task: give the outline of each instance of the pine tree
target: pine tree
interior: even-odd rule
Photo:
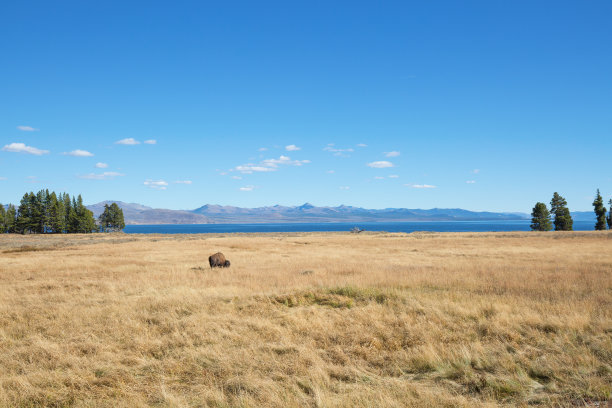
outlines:
[[[6,211],[4,219],[4,224],[6,231],[6,232],[13,233],[17,231],[15,231],[16,219],[17,213],[15,207],[11,204],[9,204]]]
[[[63,194],[64,210],[64,232],[69,233],[75,232],[71,230],[72,224],[71,222],[74,216],[74,211],[69,194]]]
[[[567,207],[567,203],[565,199],[556,192],[555,192],[551,201],[551,214],[554,215],[554,227],[555,231],[569,231],[573,230],[573,220]]]
[[[107,232],[111,227],[111,223],[110,210],[109,205],[105,202],[103,212],[100,214],[99,219],[99,224],[102,231],[103,232]]]
[[[79,195],[75,202],[73,197],[73,205],[75,212],[75,220],[74,218],[75,226],[75,232],[82,233],[90,233],[96,230],[97,228],[94,217],[92,212],[85,207],[83,203],[82,197],[83,196]]]
[[[125,226],[124,218],[122,209],[115,203],[110,204],[112,205],[105,204],[103,213],[99,217],[99,222],[103,232],[108,232],[121,231]]]
[[[6,211],[4,205],[0,203],[0,233],[4,233],[7,232],[6,229],[5,223]]]
[[[65,228],[65,216],[64,203],[61,194],[59,200],[54,191],[49,195],[49,228],[51,232],[56,233],[62,233]]]
[[[609,202],[610,207],[609,208],[609,214],[607,220],[608,228],[611,229],[612,229],[612,199],[610,199]]]
[[[607,211],[603,204],[603,200],[601,195],[599,189],[597,189],[596,197],[593,203],[594,211],[596,215],[597,221],[595,226],[595,230],[606,230],[606,213]]]
[[[532,222],[530,226],[533,231],[550,231],[552,228],[550,217],[550,214],[545,204],[540,202],[537,202],[532,211]]]
[[[17,210],[17,216],[15,224],[15,228],[16,232],[24,234],[31,231],[31,205],[30,194],[25,193],[20,202],[20,204]]]
[[[119,231],[126,227],[125,226],[124,218],[122,209],[115,203],[113,203],[109,206],[111,217],[112,223],[112,227],[114,231]]]

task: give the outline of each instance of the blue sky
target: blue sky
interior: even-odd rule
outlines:
[[[529,212],[536,201],[549,202],[554,190],[566,197],[572,210],[589,210],[597,187],[607,200],[612,197],[612,55],[612,4],[608,1],[488,1],[407,1],[185,2],[2,2],[0,15],[0,202],[17,202],[25,191],[45,188],[83,195],[87,204],[110,199],[175,209],[192,209],[209,202],[249,207],[279,204],[352,205],[370,208],[401,207],[413,208],[452,207],[481,210]]]

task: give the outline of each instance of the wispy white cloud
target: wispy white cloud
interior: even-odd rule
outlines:
[[[5,177],[0,177],[0,181],[3,181],[8,179]]]
[[[245,164],[247,165],[241,165],[236,167],[235,170],[245,174],[249,174],[255,172],[270,172],[275,171],[278,169],[274,168],[249,164]]]
[[[422,189],[429,189],[438,188],[434,185],[422,184],[405,184],[405,186],[408,186],[413,188]]]
[[[269,149],[265,147],[262,147],[258,149],[258,151],[263,152],[263,151],[267,151]]]
[[[474,180],[470,180],[466,181],[466,184],[474,184],[477,182]]]
[[[121,176],[125,175],[117,172],[104,172],[102,173],[91,173],[84,175],[77,176],[80,177],[78,178],[93,180],[105,180],[110,179]]]
[[[291,160],[291,158],[287,156],[282,155],[277,159],[266,159],[262,161],[258,164],[253,164],[251,163],[243,165],[237,166],[234,170],[242,173],[249,174],[255,172],[269,172],[276,171],[280,165],[295,166],[301,166],[310,163],[310,160]]]
[[[479,169],[473,169],[472,172],[474,174],[476,174],[480,173],[481,170]]]
[[[17,128],[18,130],[31,132],[34,131],[38,131],[39,129],[34,128],[30,126],[17,126]]]
[[[392,163],[388,161],[374,161],[376,162],[367,163],[367,166],[373,168],[389,168],[394,167],[393,163]]]
[[[253,190],[255,187],[251,185],[247,186],[241,187],[239,189],[240,191],[244,191],[248,192],[253,191]]]
[[[21,153],[25,153],[35,155],[40,155],[47,154],[50,152],[47,150],[39,149],[34,147],[28,146],[23,143],[10,143],[12,144],[5,145],[2,149],[3,151]]]
[[[357,143],[357,147],[361,147],[363,148],[368,146],[368,145],[363,143],[359,143],[358,145]]]
[[[168,182],[161,180],[155,181],[150,179],[146,179],[148,180],[145,180],[144,185],[153,189],[163,190],[167,190]]]
[[[396,157],[400,156],[400,152],[398,151],[391,151],[389,152],[385,152],[385,156],[388,157]]]
[[[190,180],[177,180],[172,183],[177,184],[191,185],[192,183],[192,181]]]
[[[395,175],[390,175],[387,177],[392,178],[399,178],[399,176],[394,174]]]
[[[150,140],[145,140],[143,143],[145,144],[154,145],[158,142],[154,139],[148,139]]]
[[[26,182],[29,183],[35,184],[36,183],[40,183],[40,181],[37,176],[27,176],[26,178]]]
[[[65,152],[61,154],[75,157],[92,157],[95,155],[89,151],[77,149],[70,152]]]
[[[94,167],[99,168],[101,169],[108,168],[108,164],[107,163],[99,162],[94,165],[96,166]]]
[[[335,172],[335,170],[329,170],[325,172],[329,174],[334,174]]]
[[[291,145],[284,146],[287,151],[297,151],[301,150],[301,148],[293,144]]]
[[[375,176],[374,179],[381,180],[385,179],[385,177],[381,176]]]
[[[115,144],[124,145],[137,145],[141,143],[133,138],[126,138],[115,142]]]
[[[238,180],[242,180],[243,177],[239,176],[232,176],[232,179]]]
[[[342,190],[349,190],[350,188],[350,186],[340,186],[339,189]]]
[[[262,161],[262,164],[269,167],[276,167],[279,165],[302,166],[304,164],[310,163],[310,160],[291,160],[290,157],[281,155],[278,159],[267,159]]]
[[[329,144],[322,150],[330,152],[334,154],[334,156],[344,157],[348,157],[349,156],[347,153],[355,152],[353,148],[345,148],[347,149],[336,148],[334,144]]]

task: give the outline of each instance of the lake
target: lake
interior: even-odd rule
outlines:
[[[370,231],[404,232],[408,233],[416,231],[453,232],[521,231],[530,231],[530,220],[514,220],[510,221],[433,221],[411,222],[374,222],[352,223],[272,223],[250,224],[180,224],[148,225],[127,225],[123,232],[149,234],[153,233],[172,234],[223,233],[252,233],[285,232],[339,231],[350,231],[354,226]],[[588,221],[574,221],[574,231],[594,230],[594,222]]]

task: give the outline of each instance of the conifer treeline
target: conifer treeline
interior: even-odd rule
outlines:
[[[57,194],[48,190],[42,190],[37,193],[25,193],[17,209],[11,204],[6,209],[0,204],[0,233],[90,233],[99,231],[100,227],[96,223],[93,213],[85,207],[81,195],[71,197],[66,193]],[[113,207],[114,213],[112,220],[108,218],[108,206],[105,206],[105,223],[102,224],[103,230],[119,230],[124,228],[122,211],[116,205],[118,211]]]
[[[548,231],[552,230],[553,226],[556,231],[573,231],[573,220],[568,209],[566,200],[555,191],[551,200],[551,210],[550,213],[545,203],[537,202],[532,211],[532,218],[531,229],[535,231]],[[554,224],[551,220],[551,212],[554,217]]]
[[[551,214],[554,216],[554,229],[557,231],[569,231],[573,230],[573,221],[565,199],[556,192],[555,192],[551,201],[551,209],[550,213],[545,203],[537,202],[532,211],[532,218],[531,229],[535,231],[548,231],[552,229]],[[595,230],[605,230],[606,226],[612,230],[612,199],[609,200],[610,210],[608,217],[606,217],[607,208],[605,208],[603,199],[598,188],[593,205],[596,218]]]

